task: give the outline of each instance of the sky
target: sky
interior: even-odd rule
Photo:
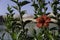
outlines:
[[[0,15],[7,15],[5,14],[9,11],[7,9],[8,5],[13,6],[17,5],[16,4],[10,0],[0,0]],[[34,7],[31,6],[32,3],[30,3],[22,7],[22,10],[26,10],[26,14],[30,14],[33,15],[34,13]],[[52,12],[52,10],[49,4],[45,7],[49,7],[48,8],[47,12]],[[17,9],[16,11],[14,8],[15,15],[18,15]],[[52,0],[46,0],[47,3],[49,1],[52,2]],[[24,0],[20,0],[18,1],[22,1]],[[31,0],[26,0],[29,1]]]

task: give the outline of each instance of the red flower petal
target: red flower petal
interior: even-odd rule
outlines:
[[[39,18],[36,19],[36,22],[39,23],[43,20],[40,16]]]
[[[42,24],[41,23],[37,23],[37,27],[40,28],[42,27]]]
[[[48,19],[44,22],[48,22],[49,23],[51,19],[50,18],[46,18]]]
[[[49,23],[44,23],[44,26],[47,27],[49,26]]]
[[[42,17],[45,21],[47,19],[47,15],[42,15]]]
[[[36,22],[40,22],[40,18],[38,18],[37,17]]]
[[[37,23],[37,27],[41,28],[43,26],[47,27],[48,25],[49,27],[49,23],[51,19],[48,17],[46,16],[48,15],[41,15],[43,16],[39,17],[36,19]]]

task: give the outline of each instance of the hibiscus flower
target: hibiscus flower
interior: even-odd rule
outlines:
[[[49,25],[50,19],[51,21],[50,17],[47,17],[47,15],[42,15],[42,16],[37,18],[36,20],[37,24],[37,27],[41,28],[41,27],[45,26],[43,27],[48,27]]]

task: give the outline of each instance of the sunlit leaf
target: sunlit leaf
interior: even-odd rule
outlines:
[[[17,34],[13,32],[11,35],[13,39],[14,40],[18,39],[17,38]]]

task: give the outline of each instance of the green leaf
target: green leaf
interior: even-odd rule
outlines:
[[[8,12],[13,13],[14,10],[11,10]]]
[[[56,17],[51,16],[50,18],[56,19]]]
[[[35,9],[36,11],[39,7],[38,6],[38,4],[35,4],[33,3],[32,5]]]
[[[21,24],[16,22],[13,22],[12,25],[13,26],[12,29],[20,28],[21,29],[19,26],[21,26]]]
[[[23,6],[31,2],[27,1],[22,1],[24,2],[19,2],[18,5]]]
[[[11,8],[8,4],[7,10],[10,11],[11,9]]]
[[[12,10],[12,9],[8,4],[7,11],[8,9],[9,13],[11,13],[15,10]]]
[[[45,33],[49,39],[50,40],[54,40],[54,38],[51,32],[48,32],[51,30],[47,29],[49,30],[45,30]]]
[[[59,19],[60,15],[60,14],[57,15]]]
[[[50,40],[54,40],[53,36],[50,34],[48,34],[48,36]]]
[[[40,2],[43,0],[36,0]]]
[[[23,26],[24,26],[29,23],[33,21],[29,20],[26,20],[28,21],[25,21]]]
[[[57,9],[60,11],[60,5]]]
[[[16,40],[17,38],[17,34],[13,32],[11,35],[13,40]]]
[[[55,4],[59,4],[59,1],[54,1],[53,6]]]
[[[34,14],[35,18],[34,16],[35,19],[38,17],[37,14]]]
[[[22,17],[25,13],[25,10],[23,11],[21,11]]]
[[[14,13],[9,16],[13,17],[15,13]]]
[[[3,33],[1,40],[3,40],[4,39],[5,33]]]
[[[59,4],[59,1],[54,1],[51,5],[51,7],[55,5]]]
[[[38,11],[38,15],[43,15],[44,13],[40,11]]]
[[[10,0],[16,3],[18,3],[18,0]]]
[[[36,31],[37,30],[33,29],[34,33],[34,35],[36,35]]]
[[[49,3],[43,3],[44,7],[45,6]]]
[[[58,30],[57,27],[54,27],[49,30]]]
[[[46,7],[45,9],[47,12],[48,7]]]
[[[13,9],[14,7],[17,11],[18,9],[18,7],[17,6],[13,6]]]
[[[43,40],[43,39],[42,35],[44,34],[39,33],[37,36],[38,40]]]

